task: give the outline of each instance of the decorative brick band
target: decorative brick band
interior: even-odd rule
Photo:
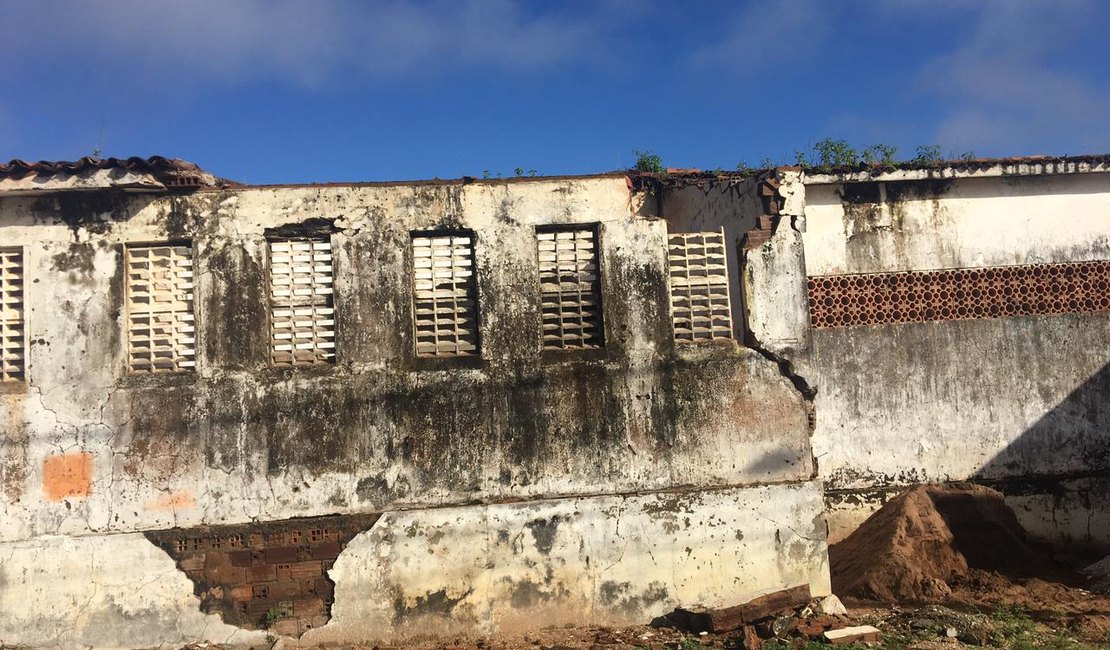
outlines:
[[[808,281],[808,297],[813,326],[819,328],[951,320],[996,318],[1011,316],[1080,313],[1110,310],[1110,261],[992,267],[967,269],[825,276],[810,277]]]

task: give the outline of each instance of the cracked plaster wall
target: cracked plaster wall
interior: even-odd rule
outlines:
[[[600,497],[387,514],[374,528],[354,538],[330,573],[337,583],[332,620],[327,626],[306,633],[303,643],[347,642],[369,638],[395,643],[441,636],[523,632],[534,628],[537,617],[550,627],[571,624],[615,625],[642,624],[679,606],[726,606],[787,585],[809,584],[814,594],[829,593],[824,520],[818,481],[797,484],[662,494]],[[455,543],[461,536],[473,541],[465,546]]]
[[[1110,543],[1110,526],[1100,497],[1110,491],[1110,405],[1110,316],[1106,312],[820,329],[813,330],[810,351],[793,357],[800,370],[817,387],[814,449],[829,498],[831,542],[848,534],[900,486],[920,482],[975,478],[1002,489],[1026,526],[1042,537]],[[1110,259],[1110,178],[1101,173],[1061,176],[1032,176],[810,185],[806,187],[805,266],[810,276]]]
[[[264,632],[249,632],[223,623],[218,616],[201,614],[190,581],[176,567],[172,559],[138,533],[83,537],[49,536],[16,542],[0,543],[0,646],[39,647],[131,648],[210,641],[231,644],[258,644],[267,641]]]
[[[608,507],[585,496],[753,487],[742,534],[769,544],[761,553],[782,553],[772,518],[798,530],[814,528],[821,508],[802,397],[771,361],[733,342],[675,347],[670,330],[663,221],[649,217],[622,177],[505,183],[249,188],[178,195],[82,194],[0,198],[0,240],[24,247],[29,364],[27,384],[4,387],[0,407],[0,553],[12,552],[20,575],[58,575],[42,550],[83,543],[107,550],[138,536],[117,533],[342,513],[387,512],[387,518],[436,519],[444,506],[571,497],[590,531]],[[321,219],[334,221],[338,364],[321,370],[278,370],[268,367],[265,231]],[[125,243],[191,239],[196,261],[197,371],[186,375],[135,378],[127,374],[122,256]],[[409,232],[437,228],[474,229],[483,350],[481,362],[428,368],[412,357]],[[606,350],[551,360],[540,353],[534,226],[552,223],[599,223]],[[737,565],[720,564],[713,572],[746,587],[771,588],[806,568],[821,588],[825,547],[816,535],[792,564],[745,579]],[[51,620],[73,627],[60,645],[84,643],[74,604],[61,599]],[[155,604],[168,644],[194,637],[175,622],[181,607]],[[152,578],[146,563],[111,566],[119,585]],[[461,549],[488,537],[490,529],[461,528],[446,538]],[[159,597],[197,603],[183,575]],[[29,582],[0,582],[0,597],[16,600]],[[98,602],[85,616],[111,616],[112,602]],[[723,509],[716,503],[690,508],[694,519]],[[492,515],[481,505],[458,510],[481,521]],[[353,605],[343,600],[343,574],[338,574],[336,612]],[[14,620],[37,621],[29,609]]]

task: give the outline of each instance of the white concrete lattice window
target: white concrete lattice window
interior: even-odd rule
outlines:
[[[543,227],[536,230],[542,314],[542,343],[545,350],[601,348],[604,342],[596,226],[583,227]]]
[[[144,374],[190,371],[195,369],[194,275],[192,249],[189,243],[180,244],[128,245],[125,252],[127,278],[128,350],[130,372]]]
[[[25,378],[26,358],[24,311],[24,277],[22,248],[2,248],[0,252],[0,381],[21,381]]]
[[[413,259],[415,351],[418,357],[439,357],[474,356],[479,354],[477,297],[473,255],[473,236],[468,233],[429,233],[412,235]]]
[[[334,281],[332,247],[328,239],[270,241],[271,359],[274,366],[308,366],[335,363],[335,316],[333,287]]]
[[[729,281],[723,232],[670,233],[668,245],[673,328],[676,340],[690,342],[732,338],[731,310],[729,294]]]

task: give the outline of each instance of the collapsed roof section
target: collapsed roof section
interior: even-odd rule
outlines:
[[[153,192],[236,186],[235,182],[212,175],[191,162],[159,156],[152,156],[148,158],[132,157],[126,159],[85,157],[75,161],[44,161],[32,162],[13,160],[6,164],[0,163],[0,195],[28,195],[48,192],[114,189],[132,192]]]

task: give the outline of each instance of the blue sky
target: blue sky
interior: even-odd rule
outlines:
[[[653,150],[671,167],[734,168],[738,162],[791,162],[795,152],[824,137],[843,138],[858,146],[881,143],[899,146],[899,157],[911,157],[917,144],[938,144],[944,154],[992,156],[1110,152],[1110,3],[1100,0],[792,0],[736,2],[437,0],[426,2],[339,0],[98,0],[1,0],[0,39],[8,56],[0,89],[0,159],[75,159],[101,146],[102,156],[163,155],[188,159],[219,175],[250,183],[380,180],[512,174],[516,167],[548,174],[601,172],[630,166],[636,150]]]

